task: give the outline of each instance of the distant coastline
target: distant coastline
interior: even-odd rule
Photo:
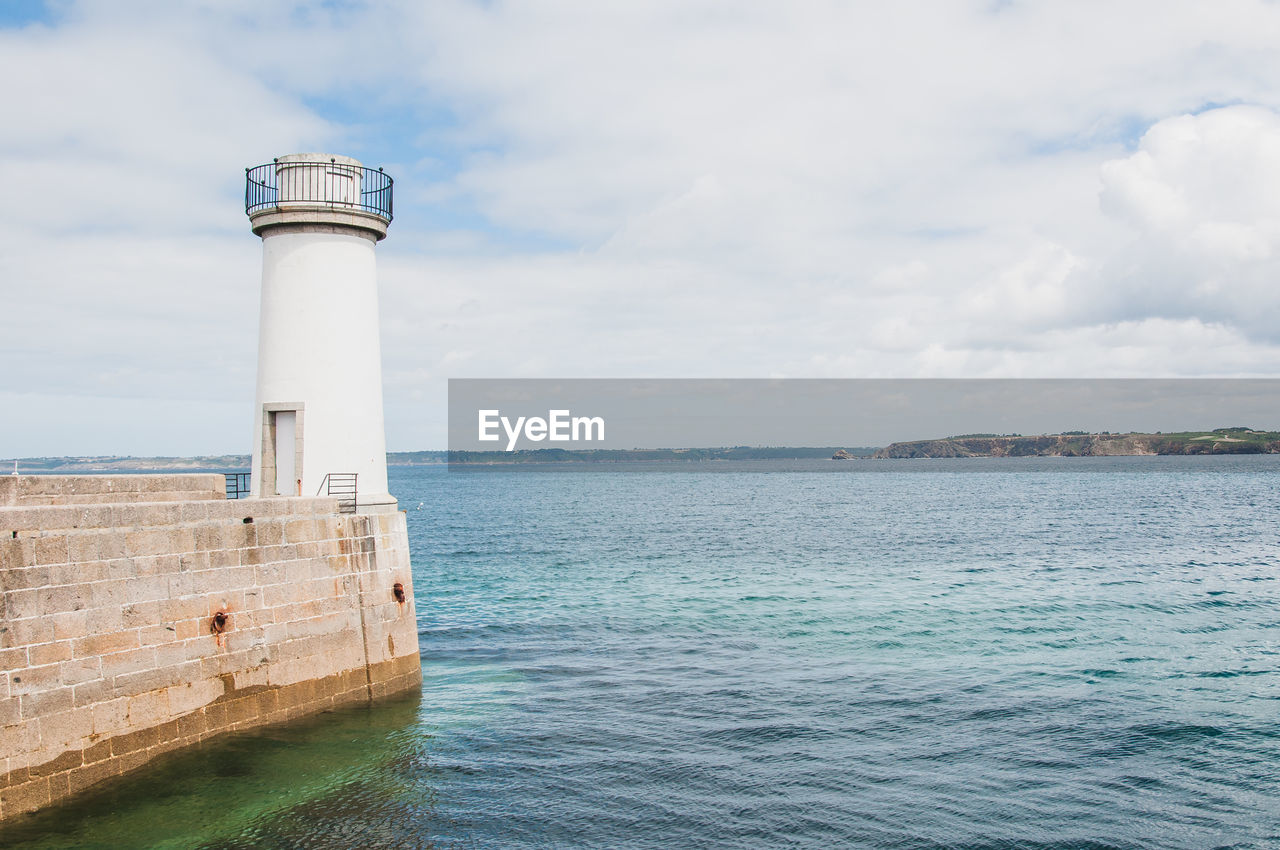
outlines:
[[[698,462],[766,460],[825,459],[842,450],[837,447],[737,447],[638,449],[584,449],[580,450],[544,449],[505,451],[470,451],[403,453],[388,456],[391,464],[410,465],[422,462],[415,459],[419,455],[431,455],[440,458],[429,462],[476,465],[536,464],[614,464],[668,462]],[[860,447],[849,450],[863,457],[870,457],[877,451],[877,447]]]
[[[1280,433],[1237,427],[1204,431],[1169,433],[1094,433],[1072,432],[1044,435],[1012,435],[972,434],[937,439],[893,443],[875,452],[871,457],[879,459],[999,457],[1067,457],[1257,454],[1280,453]]]
[[[454,464],[494,465],[501,464],[634,463],[667,461],[688,462],[775,459],[811,459],[831,457],[838,447],[755,447],[740,446],[712,448],[564,450],[560,449],[521,450],[513,452],[495,451],[455,451],[433,450],[409,452],[388,452],[388,466],[414,466]],[[111,456],[18,458],[19,471],[25,473],[71,474],[91,472],[240,471],[249,470],[251,459],[248,454],[183,457],[147,457]],[[878,447],[855,447],[847,451],[861,457],[870,457]],[[12,471],[14,459],[0,460],[0,474]]]
[[[25,474],[69,474],[115,472],[167,472],[176,471],[195,472],[248,470],[250,465],[250,455],[218,455],[214,456],[168,457],[97,456],[17,458],[18,472]],[[15,458],[0,460],[0,475],[13,472]]]
[[[542,449],[513,451],[456,451],[434,450],[387,453],[388,466],[572,464],[626,464],[630,463],[824,459],[844,460],[1000,457],[1072,457],[1259,454],[1280,453],[1280,432],[1235,427],[1201,431],[1169,433],[1067,432],[1043,435],[966,434],[934,439],[896,442],[884,447],[737,447],[642,449]],[[245,471],[251,466],[249,454],[178,457],[87,456],[17,458],[19,472],[30,474],[197,471]],[[0,460],[0,475],[13,470],[14,459]]]

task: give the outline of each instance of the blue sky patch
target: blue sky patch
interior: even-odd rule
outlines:
[[[34,23],[49,24],[53,22],[54,18],[52,11],[44,0],[5,0],[0,6],[0,27],[7,28],[20,28]]]

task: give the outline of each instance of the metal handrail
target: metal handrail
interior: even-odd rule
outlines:
[[[359,210],[381,217],[389,223],[392,219],[392,178],[381,170],[348,164],[332,159],[328,161],[277,161],[246,169],[245,212],[250,215],[263,210],[321,206],[326,208]]]
[[[355,513],[357,508],[357,500],[358,492],[357,483],[358,473],[326,473],[317,491],[317,495],[324,494],[338,499],[339,513]]]

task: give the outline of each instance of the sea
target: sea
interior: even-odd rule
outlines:
[[[423,675],[422,693],[219,741],[165,758],[102,790],[5,827],[0,846],[22,848],[947,848],[1277,848],[1280,837],[1280,456],[793,461],[392,468],[392,489],[408,515]]]

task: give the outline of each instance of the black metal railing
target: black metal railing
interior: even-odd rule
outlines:
[[[317,493],[338,498],[339,513],[355,513],[357,508],[357,473],[327,473],[322,481]]]
[[[225,488],[227,500],[241,499],[250,496],[250,490],[251,472],[235,472],[233,473],[224,473],[226,483]]]
[[[263,210],[313,207],[346,208],[374,214],[390,222],[392,218],[392,178],[382,171],[336,161],[276,161],[246,169],[245,212],[250,215]]]

